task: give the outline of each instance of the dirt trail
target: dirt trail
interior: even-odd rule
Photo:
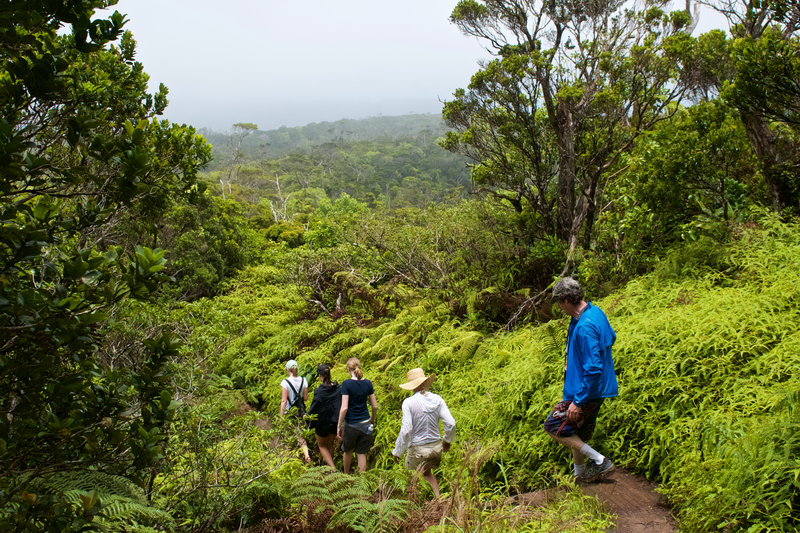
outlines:
[[[581,486],[584,493],[597,497],[606,507],[610,511],[619,517],[616,519],[617,527],[611,531],[618,533],[672,533],[678,531],[678,527],[668,508],[662,504],[662,496],[655,492],[655,484],[641,478],[635,477],[619,469],[608,478],[596,483]]]
[[[677,523],[672,516],[668,507],[663,504],[661,496],[655,492],[656,485],[642,478],[637,477],[618,469],[610,477],[601,481],[579,486],[584,493],[598,498],[607,511],[617,516],[616,521],[616,528],[610,529],[607,533],[674,533],[679,531]],[[508,501],[521,505],[531,507],[543,506],[560,497],[562,487],[515,495]]]

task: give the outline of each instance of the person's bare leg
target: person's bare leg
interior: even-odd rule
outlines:
[[[581,451],[584,443],[576,434],[568,437],[557,436],[548,432],[549,436],[561,444],[569,448],[571,451],[573,459],[573,463],[575,466],[575,475],[580,476],[583,471],[583,466],[585,461],[585,457]]]
[[[304,461],[308,464],[311,460],[307,443],[304,438],[300,437],[298,437],[298,443],[300,446],[304,456]]]
[[[579,449],[572,448],[571,450],[573,458],[573,463],[576,465],[583,465],[585,460],[585,456],[581,453]]]
[[[583,464],[584,458],[583,454],[580,452],[585,442],[576,435],[566,436],[557,436],[551,433],[548,433],[549,436],[563,445],[571,449],[575,460],[576,464]]]
[[[430,483],[436,499],[440,497],[439,486],[438,481],[429,468],[422,473],[424,479],[426,479]]]
[[[367,458],[366,454],[357,454],[358,469],[362,472],[365,472],[367,469]]]
[[[321,437],[317,435],[316,437],[319,450],[322,457],[326,464],[335,469],[335,465],[333,459],[333,444],[335,435],[329,435],[325,437]]]
[[[343,452],[343,470],[345,474],[349,474],[353,455],[353,451],[349,451],[351,452]]]

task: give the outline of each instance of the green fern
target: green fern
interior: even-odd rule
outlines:
[[[101,494],[112,494],[143,503],[147,501],[143,490],[128,479],[121,476],[107,474],[102,472],[89,470],[81,471],[68,471],[58,472],[45,477],[38,478],[31,481],[31,488],[51,493],[63,493],[75,490],[87,492],[96,491]]]
[[[293,489],[295,500],[308,506],[311,513],[319,513],[329,510],[333,511],[329,526],[343,525],[357,531],[370,532],[383,532],[395,530],[399,521],[408,514],[409,502],[406,498],[401,499],[391,498],[391,494],[398,488],[405,488],[405,480],[391,475],[387,478],[385,472],[375,471],[364,473],[356,477],[344,474],[326,466],[310,468],[295,481]]]
[[[312,506],[312,511],[317,513],[329,508],[335,509],[369,497],[371,493],[361,484],[355,484],[352,477],[337,471],[333,471],[327,466],[309,468],[296,480],[293,486],[294,497],[298,501]]]
[[[362,500],[343,506],[336,511],[331,518],[331,526],[343,525],[360,532],[369,533],[382,533],[394,531],[398,528],[400,521],[408,515],[408,499],[386,499],[373,502]]]
[[[95,471],[71,471],[57,473],[32,480],[28,488],[29,493],[43,493],[53,495],[79,514],[91,517],[91,522],[96,529],[111,532],[127,532],[172,531],[176,528],[173,518],[162,510],[150,507],[142,490],[126,478]]]

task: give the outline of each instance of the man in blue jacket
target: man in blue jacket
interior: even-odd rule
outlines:
[[[552,298],[566,314],[572,317],[568,329],[565,355],[566,365],[562,401],[557,404],[544,424],[545,431],[555,440],[572,450],[575,475],[580,482],[592,482],[609,475],[615,468],[612,461],[595,450],[586,443],[594,431],[597,416],[604,399],[618,395],[618,388],[611,351],[616,336],[603,311],[583,299],[583,290],[576,280],[568,277],[558,280],[553,288]]]

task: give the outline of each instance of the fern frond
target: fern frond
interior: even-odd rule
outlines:
[[[29,491],[36,491],[53,495],[60,498],[64,503],[74,508],[92,512],[95,524],[104,531],[121,532],[174,531],[175,527],[174,519],[165,511],[149,506],[143,491],[131,481],[122,477],[89,470],[60,472],[32,480],[29,486]]]

